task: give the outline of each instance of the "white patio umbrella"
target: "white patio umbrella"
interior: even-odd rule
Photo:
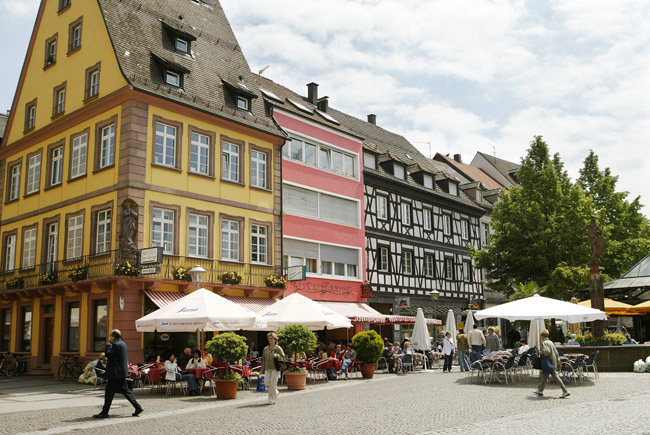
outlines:
[[[450,331],[451,335],[451,340],[454,346],[455,349],[456,345],[456,322],[453,310],[449,309],[448,312],[445,327],[445,333]]]
[[[244,329],[257,329],[266,327],[266,321],[252,311],[245,308],[206,289],[202,288],[151,313],[135,321],[137,332],[193,332],[198,330],[209,331],[230,331]]]
[[[258,315],[266,321],[267,325],[266,330],[274,330],[293,323],[304,325],[313,330],[348,328],[352,328],[352,324],[349,319],[329,308],[298,293],[294,293],[258,312]]]
[[[541,344],[540,336],[540,332],[545,328],[544,320],[540,319],[530,320],[530,324],[528,334],[528,344],[531,348],[534,347],[540,348]]]
[[[521,320],[552,319],[552,318],[565,320],[571,323],[586,322],[597,320],[606,320],[606,314],[602,311],[550,298],[535,295],[531,297],[517,300],[476,312],[475,317],[478,320],[489,318],[502,318],[511,321]]]
[[[410,342],[412,349],[416,350],[427,351],[430,347],[429,333],[423,311],[419,306],[418,306],[415,320],[413,332]],[[425,371],[429,371],[425,365]],[[426,358],[425,363],[426,365]]]
[[[474,327],[474,320],[473,315],[471,310],[467,310],[467,316],[464,328],[464,331],[467,335]]]

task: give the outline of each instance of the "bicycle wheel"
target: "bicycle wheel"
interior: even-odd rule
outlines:
[[[81,365],[77,363],[72,366],[70,370],[70,375],[73,381],[79,380],[78,379],[81,374],[83,369],[82,369]]]
[[[24,361],[19,361],[18,368],[17,372],[16,372],[15,376],[19,376],[25,373],[26,371],[27,363]]]
[[[58,380],[60,381],[64,381],[68,374],[68,368],[65,362],[61,364],[58,370]]]
[[[7,377],[9,377],[14,376],[18,368],[18,363],[16,359],[15,358],[11,358],[9,362],[7,363],[6,368],[6,373]]]

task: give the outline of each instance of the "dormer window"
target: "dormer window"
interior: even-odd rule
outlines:
[[[166,73],[166,80],[165,78],[166,83],[172,86],[176,87],[180,87],[181,83],[181,75],[169,70]]]
[[[376,169],[376,159],[375,155],[370,153],[364,152],[363,161],[365,169],[366,168],[372,169]]]
[[[483,202],[482,201],[482,191],[478,189],[476,191],[476,201],[479,203]]]
[[[458,185],[455,183],[450,181],[448,184],[448,192],[449,194],[454,196],[458,196]]]
[[[398,178],[401,179],[405,179],[405,168],[402,166],[395,164],[394,163],[393,175]]]
[[[163,77],[164,83],[175,88],[183,88],[184,76],[190,73],[190,70],[178,63],[161,57],[152,52],[151,54],[153,58],[159,66]]]
[[[238,96],[237,99],[237,107],[242,110],[249,111],[250,109],[250,99],[244,97]]]
[[[222,78],[222,83],[227,94],[229,103],[233,105],[238,109],[246,111],[251,111],[251,103],[253,99],[259,97],[249,89],[243,82],[243,78],[239,76],[239,81],[234,84]]]
[[[430,175],[424,174],[423,177],[423,183],[424,187],[429,189],[433,189],[433,177]]]
[[[185,40],[180,38],[176,38],[175,45],[176,50],[183,53],[189,53],[189,43]]]

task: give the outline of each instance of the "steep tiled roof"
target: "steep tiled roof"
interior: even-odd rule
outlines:
[[[443,155],[438,153],[435,158],[442,160],[449,165],[455,168],[466,176],[469,180],[476,181],[480,181],[486,189],[506,188],[480,168],[460,162],[446,155]]]
[[[281,131],[266,113],[258,86],[227,19],[218,1],[210,1],[213,5],[191,0],[98,0],[122,71],[130,84],[137,89],[270,134],[282,135]],[[189,70],[184,76],[182,90],[166,85],[163,76],[163,65],[173,66],[178,70]],[[236,109],[236,99],[228,88],[228,83],[253,97],[250,112]],[[175,32],[191,42],[191,55],[176,52],[169,32]]]
[[[515,185],[519,184],[516,179],[511,174],[519,169],[520,165],[515,163],[491,156],[488,154],[477,152],[479,154],[491,164],[503,175]]]

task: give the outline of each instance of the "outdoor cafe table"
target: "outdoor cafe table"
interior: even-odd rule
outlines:
[[[579,357],[583,357],[586,355],[578,353],[577,353],[575,353],[570,354],[565,354],[561,356],[560,357],[560,362],[569,362],[574,360]]]
[[[202,379],[203,372],[209,369],[207,368],[190,368],[192,369],[187,369],[187,372],[193,375],[197,379]]]
[[[162,382],[162,375],[165,371],[165,369],[163,368],[151,368],[149,371],[148,376],[150,384],[151,383],[158,383]]]
[[[206,379],[211,379],[215,376],[223,376],[225,373],[225,364],[224,366],[201,368],[203,369],[191,369],[187,370],[191,373],[194,371],[200,371],[200,374],[193,373],[197,379],[202,378],[203,373],[206,372]],[[240,374],[243,378],[249,378],[251,374],[251,370],[250,366],[231,365],[231,370],[235,372]],[[218,370],[212,371],[208,370],[216,368]]]

